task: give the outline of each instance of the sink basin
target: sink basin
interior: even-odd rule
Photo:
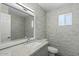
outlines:
[[[35,47],[40,45],[42,43],[38,42],[33,42],[29,43],[25,46],[30,47]]]
[[[44,42],[47,42],[45,38],[44,40],[37,40],[26,43],[25,42],[26,47],[32,48],[30,47],[34,48],[40,45],[44,44]]]

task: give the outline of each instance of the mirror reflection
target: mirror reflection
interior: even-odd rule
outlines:
[[[34,16],[30,15],[20,11],[21,10],[18,10],[15,8],[10,7],[4,4],[0,4],[1,9],[0,12],[0,42],[8,42],[9,41],[22,39],[27,38],[34,38]]]

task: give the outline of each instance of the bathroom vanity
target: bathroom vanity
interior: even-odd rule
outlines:
[[[19,43],[18,44],[14,43],[15,41],[11,43],[14,43],[14,45],[11,46],[6,46],[6,44],[5,45],[6,47],[2,48],[2,47],[0,47],[0,56],[47,56],[48,55],[48,43],[46,39],[42,39],[42,40],[33,40],[33,41],[29,41],[29,42],[26,41],[25,43],[24,41],[22,42],[22,39],[21,42],[19,41]],[[8,44],[8,42],[7,43]],[[17,42],[18,42],[18,41]],[[9,44],[10,44],[10,43]],[[0,46],[1,46],[1,45]]]
[[[0,4],[1,7],[5,7],[0,9],[5,10],[0,12],[0,29],[1,27],[0,32],[0,56],[44,56],[48,55],[48,49],[47,45],[48,43],[46,39],[39,39],[41,40],[36,39],[35,34],[36,36],[35,31],[35,16],[34,11],[28,8],[22,4],[14,3],[4,3],[6,4],[2,3],[4,4]]]

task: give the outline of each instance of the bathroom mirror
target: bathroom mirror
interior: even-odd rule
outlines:
[[[30,38],[31,39],[35,39],[35,26],[34,21],[35,23],[34,19],[35,15],[34,17],[34,12],[30,10],[19,4],[15,3],[11,4],[12,3],[3,4],[5,3],[1,4],[0,5],[0,42],[3,43],[1,42],[6,42],[16,40],[21,40]]]

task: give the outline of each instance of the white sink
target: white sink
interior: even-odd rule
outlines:
[[[43,44],[45,41],[46,43],[46,39],[42,40],[38,40],[30,42],[26,44],[25,43],[26,47],[31,47],[29,48],[33,47],[32,48],[35,47],[36,47]]]
[[[42,43],[38,42],[33,42],[29,43],[25,46],[30,47],[35,47],[40,45]]]

